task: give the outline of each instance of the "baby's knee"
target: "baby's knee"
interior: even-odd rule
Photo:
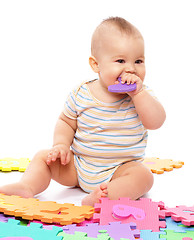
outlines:
[[[148,192],[152,187],[154,183],[154,177],[152,172],[148,169],[147,168],[146,166],[145,169],[145,170],[143,174],[143,180],[145,181],[147,189]]]
[[[32,160],[42,161],[46,162],[48,157],[48,155],[50,150],[48,149],[44,150],[41,150],[37,152]]]

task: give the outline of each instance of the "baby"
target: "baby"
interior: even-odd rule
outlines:
[[[82,201],[82,205],[89,205],[93,206],[102,197],[108,197],[111,199],[117,199],[120,197],[128,197],[134,200],[140,197],[149,191],[153,184],[153,174],[142,163],[146,146],[147,138],[147,129],[156,129],[160,127],[165,120],[165,112],[162,106],[148,87],[143,84],[145,75],[144,41],[140,32],[131,24],[123,18],[116,17],[112,17],[103,21],[96,29],[93,35],[91,45],[91,55],[89,59],[89,63],[94,72],[98,74],[98,79],[85,82],[71,92],[68,97],[63,111],[59,117],[54,132],[54,140],[52,149],[39,151],[34,157],[19,182],[0,187],[0,192],[10,195],[19,195],[23,197],[32,197],[46,189],[52,179],[65,186],[77,186],[89,193]],[[130,92],[120,93],[113,93],[108,91],[108,86],[118,83],[119,76],[121,79],[121,83],[131,84],[136,83],[136,89]]]

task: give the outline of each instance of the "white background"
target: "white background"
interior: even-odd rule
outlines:
[[[176,161],[180,160],[185,162],[185,167],[159,176],[155,174],[155,185],[147,196],[156,201],[163,201],[168,205],[193,204],[194,196],[192,188],[193,179],[193,153],[194,113],[193,109],[194,97],[193,91],[194,37],[193,25],[194,21],[193,0],[178,1],[138,0],[100,0],[96,1],[86,0],[59,1],[55,0],[19,0],[15,1],[1,0],[0,5],[0,158],[7,157],[32,157],[39,149],[52,147],[53,131],[57,118],[61,111],[67,95],[72,88],[83,80],[97,78],[89,67],[88,60],[90,53],[90,44],[91,36],[96,26],[105,18],[112,16],[120,16],[125,18],[137,27],[143,34],[145,41],[147,73],[145,83],[151,87],[166,109],[167,117],[165,124],[158,130],[150,131],[146,156],[154,156],[162,158],[170,158]],[[79,204],[83,193],[79,190],[66,189],[52,182],[48,190],[39,196],[40,199],[47,199],[66,202],[70,201]],[[0,173],[1,184],[15,181],[20,178],[21,173]]]

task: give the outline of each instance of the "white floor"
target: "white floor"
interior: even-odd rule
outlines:
[[[182,168],[178,169],[174,169],[173,171],[164,173],[159,175],[155,174],[154,175],[155,182],[153,187],[147,195],[143,196],[150,198],[154,201],[163,201],[167,207],[174,207],[178,205],[182,205],[193,206],[194,204],[193,200],[194,198],[192,183],[193,175],[193,169],[186,163]],[[43,201],[55,201],[61,203],[72,203],[76,205],[81,205],[81,200],[86,194],[81,189],[77,188],[71,188],[65,187],[59,184],[52,180],[51,183],[47,190],[40,194],[35,197]],[[15,171],[13,172],[0,172],[0,183],[2,184],[15,182],[15,181],[19,180],[23,173]]]

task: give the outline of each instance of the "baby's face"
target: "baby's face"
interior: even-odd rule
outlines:
[[[98,53],[97,58],[99,70],[99,78],[102,84],[107,87],[115,83],[120,76],[125,73],[137,75],[143,82],[145,75],[145,70],[144,47],[144,41],[140,35],[134,35],[130,36],[129,34],[123,33],[117,30],[111,30],[111,34],[106,32],[99,43]]]

